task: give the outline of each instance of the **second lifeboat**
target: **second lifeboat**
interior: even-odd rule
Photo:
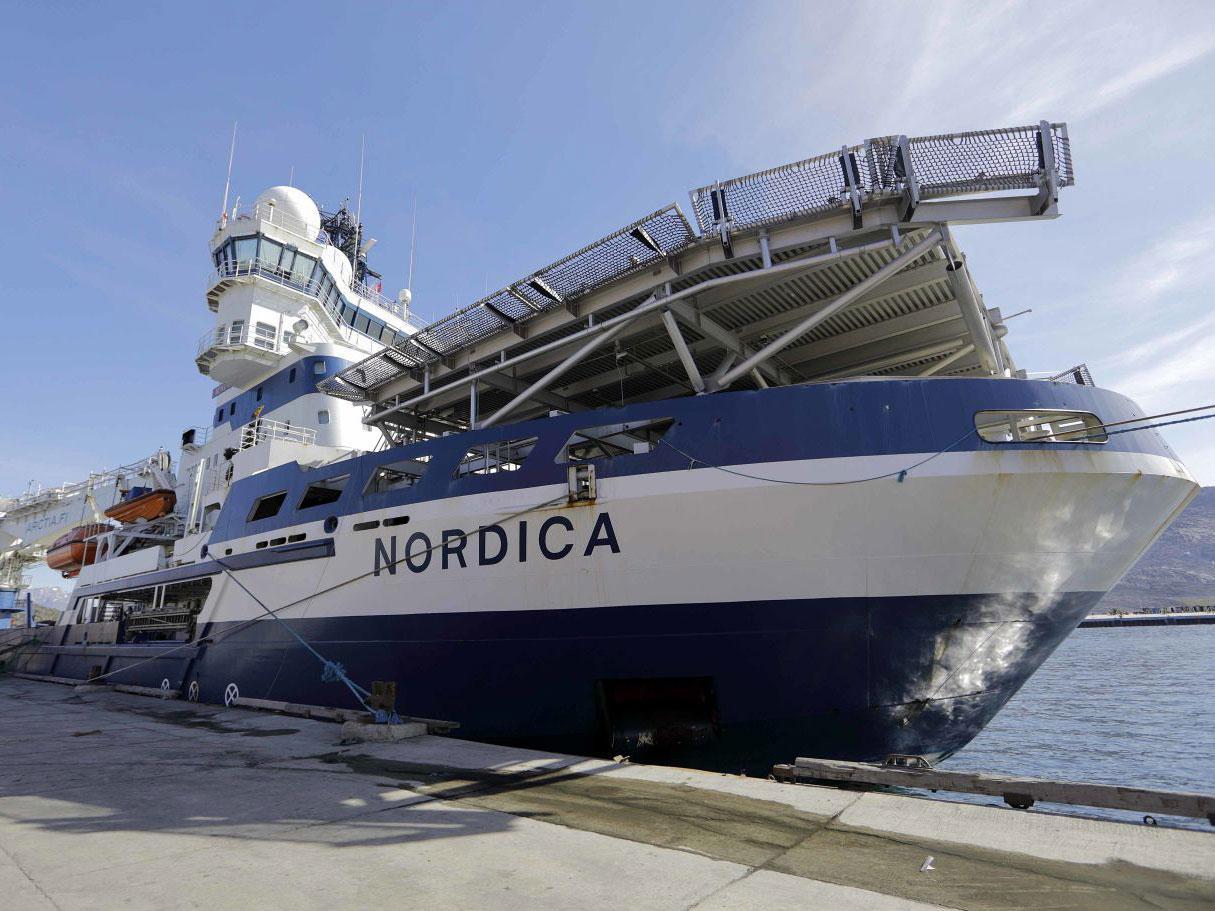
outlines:
[[[105,516],[125,524],[156,519],[170,513],[176,505],[176,493],[171,489],[151,490],[144,488],[133,488],[122,501],[105,510]]]
[[[60,571],[65,578],[74,578],[83,567],[96,561],[97,542],[91,539],[95,536],[111,530],[111,526],[107,524],[86,524],[75,528],[58,538],[47,552],[46,562],[49,568]]]

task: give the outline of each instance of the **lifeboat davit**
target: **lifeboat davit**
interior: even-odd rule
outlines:
[[[65,578],[74,578],[83,567],[94,562],[97,549],[97,542],[87,539],[111,530],[111,526],[107,524],[89,524],[76,527],[56,540],[48,551],[46,559],[49,568],[60,571]]]
[[[159,518],[171,512],[176,504],[176,496],[174,491],[169,489],[151,490],[144,488],[135,488],[128,495],[126,499],[104,511],[105,516],[125,524]]]

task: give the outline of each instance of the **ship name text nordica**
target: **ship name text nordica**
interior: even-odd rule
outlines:
[[[519,521],[516,529],[509,529],[497,524],[486,525],[468,533],[459,528],[445,529],[435,538],[420,530],[409,535],[381,537],[374,541],[373,574],[378,577],[383,571],[393,575],[401,565],[414,573],[421,573],[433,567],[447,569],[458,567],[466,568],[471,564],[486,566],[496,565],[509,559],[522,563],[537,555],[548,560],[560,560],[575,555],[589,557],[598,552],[620,553],[620,547],[609,512],[597,513],[589,535],[584,539],[576,532],[574,522],[565,515],[554,515],[541,522]]]

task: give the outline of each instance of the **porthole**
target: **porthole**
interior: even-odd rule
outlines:
[[[338,527],[338,518],[335,516],[329,516],[324,521],[323,528],[326,533],[332,533],[336,531]]]

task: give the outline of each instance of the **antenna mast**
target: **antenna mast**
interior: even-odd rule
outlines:
[[[235,142],[238,122],[234,121],[230,147],[226,178],[222,204],[221,209],[221,224],[225,223],[227,218],[227,207],[230,188],[230,183],[233,166]]]
[[[359,270],[358,265],[361,254],[361,211],[363,192],[364,160],[365,146],[365,132],[361,138],[356,210],[355,253],[354,273],[357,282],[359,278]]]
[[[412,291],[412,277],[414,265],[414,258],[416,242],[416,191],[413,196],[411,227],[411,242],[407,282],[406,289]]]

